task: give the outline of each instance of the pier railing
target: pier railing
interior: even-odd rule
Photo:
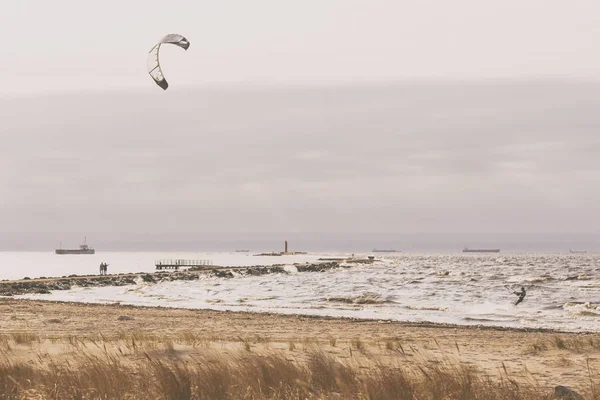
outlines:
[[[176,259],[163,259],[161,260],[156,260],[155,265],[157,269],[178,269],[181,267],[196,267],[213,265],[212,260],[198,260]]]

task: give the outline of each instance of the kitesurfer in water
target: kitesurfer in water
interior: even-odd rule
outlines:
[[[519,297],[515,303],[515,306],[522,302],[524,299],[526,295],[526,291],[525,291],[524,287],[521,287],[521,291],[520,292],[514,291],[516,292],[512,292],[516,295],[519,296]]]

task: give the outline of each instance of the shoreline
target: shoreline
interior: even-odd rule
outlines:
[[[6,280],[0,282],[0,301],[18,296],[32,294],[50,294],[52,290],[69,290],[75,287],[137,286],[140,282],[151,284],[184,280],[196,280],[205,275],[227,279],[235,279],[233,272],[242,276],[274,274],[288,274],[283,263],[270,266],[230,267],[210,266],[194,269],[186,269],[175,271],[157,271],[149,273],[144,272],[103,275],[72,275],[64,277],[43,277],[32,279]],[[280,312],[264,311],[215,309],[208,306],[200,308],[180,307],[171,304],[167,306],[151,305],[121,304],[117,301],[104,303],[91,301],[73,302],[68,300],[38,299],[15,299],[23,301],[39,301],[72,304],[103,305],[112,305],[124,307],[140,307],[144,308],[192,310],[234,313],[247,313],[253,315],[266,315],[300,317],[307,319],[337,319],[356,322],[375,322],[417,327],[462,328],[476,330],[512,331],[516,332],[570,334],[582,334],[593,335],[600,331],[536,327],[521,327],[476,323],[457,323],[426,321],[416,321],[371,317],[336,316],[317,314],[308,314],[300,312]],[[318,262],[289,265],[297,269],[296,273],[315,272],[322,272],[334,269],[354,267],[337,262],[322,261]]]
[[[6,301],[13,301],[17,303],[41,303],[60,304],[78,307],[113,307],[123,309],[142,309],[166,311],[171,310],[185,311],[201,313],[213,313],[223,316],[232,314],[247,315],[254,317],[263,316],[277,318],[291,318],[311,320],[337,321],[355,324],[366,323],[370,324],[375,323],[379,324],[394,325],[401,327],[436,329],[459,329],[479,331],[489,331],[523,333],[535,333],[569,335],[600,335],[599,331],[572,331],[547,328],[535,328],[513,327],[480,324],[476,325],[458,324],[428,321],[405,321],[388,319],[319,315],[295,313],[286,313],[239,310],[220,310],[209,308],[187,308],[183,307],[122,304],[118,302],[107,303],[85,302],[78,302],[62,300],[51,300],[16,298],[10,296],[0,297],[0,306]]]

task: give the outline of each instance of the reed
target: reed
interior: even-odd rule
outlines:
[[[168,399],[254,399],[258,400],[295,399],[367,399],[371,400],[412,399],[476,399],[497,400],[520,399],[525,400],[550,398],[551,393],[535,384],[509,376],[507,372],[495,380],[478,369],[456,362],[424,362],[420,364],[400,365],[378,362],[371,368],[364,368],[359,365],[345,362],[323,351],[332,348],[327,346],[311,349],[303,360],[287,359],[284,352],[262,353],[242,350],[232,355],[216,354],[212,357],[190,358],[173,357],[163,352],[141,353],[139,357],[131,357],[123,353],[100,352],[91,350],[105,347],[105,343],[98,342],[90,348],[83,346],[71,347],[73,354],[66,360],[41,357],[39,362],[27,362],[11,359],[11,352],[0,354],[0,399],[126,399],[131,400],[155,398]],[[600,375],[590,368],[589,379],[579,390],[590,398],[598,395]],[[167,353],[176,352],[172,341],[162,343]]]

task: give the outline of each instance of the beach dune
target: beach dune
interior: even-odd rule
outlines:
[[[150,355],[155,359],[196,361],[207,357],[220,360],[251,355],[259,357],[273,356],[304,366],[317,352],[351,368],[366,372],[382,368],[429,368],[437,366],[467,367],[496,381],[510,380],[551,392],[556,385],[570,386],[584,391],[589,390],[590,378],[594,379],[600,353],[600,334],[561,333],[553,331],[473,327],[334,318],[201,310],[174,309],[39,301],[4,298],[0,300],[0,317],[2,357],[8,363],[43,364],[73,362],[82,351],[89,355],[114,355],[132,363],[139,362]]]

